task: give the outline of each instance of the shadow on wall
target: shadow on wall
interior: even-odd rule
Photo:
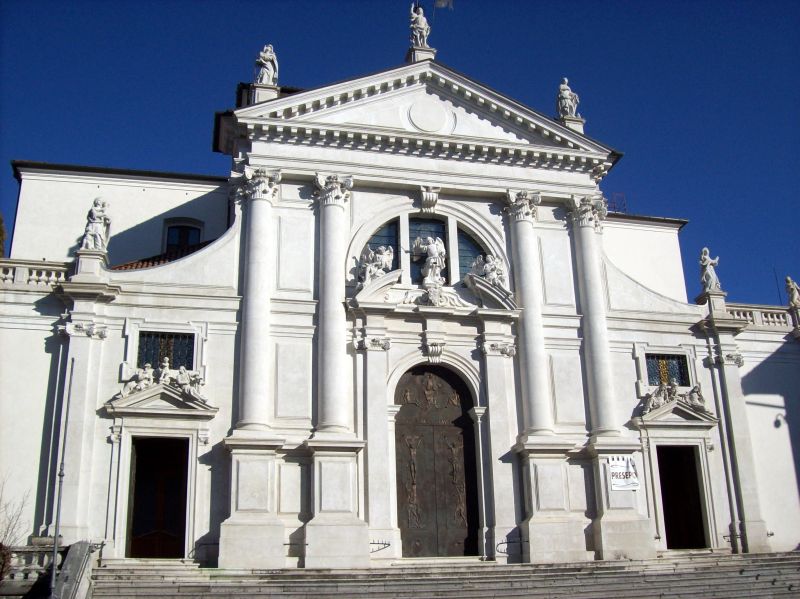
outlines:
[[[774,435],[783,434],[782,429],[787,429],[793,458],[795,478],[800,495],[800,370],[797,363],[800,358],[800,344],[787,334],[787,343],[760,363],[742,378],[742,386],[748,408],[759,410],[759,414],[767,414],[772,421]],[[776,457],[759,455],[759,447],[755,444],[756,460]]]
[[[120,224],[113,219],[113,198],[110,199],[112,220],[111,227],[111,236],[108,246],[108,259],[110,267],[132,261],[157,255],[164,251],[166,219],[177,219],[184,218],[202,221],[201,241],[220,237],[229,227],[227,195],[211,192],[192,199],[180,205],[155,215],[124,230],[119,231]],[[80,238],[78,243],[70,248],[69,256],[74,256],[75,251],[80,248]]]

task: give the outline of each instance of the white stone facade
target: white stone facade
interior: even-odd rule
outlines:
[[[719,551],[793,549],[800,541],[800,501],[796,452],[800,349],[787,308],[726,304],[723,292],[710,292],[688,304],[677,237],[685,221],[608,213],[598,185],[620,156],[567,124],[545,117],[429,59],[290,96],[276,93],[218,117],[216,148],[234,159],[228,179],[16,163],[21,190],[10,260],[3,260],[0,286],[0,468],[11,500],[26,499],[29,534],[54,534],[58,463],[64,456],[64,480],[60,529],[65,541],[105,541],[104,557],[131,557],[136,439],[186,439],[185,516],[180,556],[228,568],[361,567],[404,559],[403,473],[398,472],[397,419],[403,403],[394,391],[412,368],[451,371],[468,391],[475,458],[464,466],[474,478],[476,547],[464,553],[502,562],[645,558],[671,549],[666,489],[697,478],[700,547]],[[201,398],[175,376],[118,396],[126,381],[136,380],[142,334],[180,334],[191,340],[191,374],[204,381]],[[657,390],[648,377],[648,356],[667,356],[684,365],[685,376],[665,404],[643,413],[647,396]],[[96,196],[105,199],[110,220],[108,250],[78,250],[87,212]],[[117,265],[165,253],[171,223],[198,229],[199,250],[116,270]],[[468,270],[459,232],[468,235],[506,276],[506,285]],[[391,221],[397,242],[366,279],[361,275],[366,247],[376,232]],[[409,235],[420,218],[439,222],[442,244],[419,249]],[[615,490],[609,464],[621,459],[637,468],[638,490]],[[663,447],[693,457],[689,469],[668,472]],[[705,410],[689,400],[693,386],[701,385]]]

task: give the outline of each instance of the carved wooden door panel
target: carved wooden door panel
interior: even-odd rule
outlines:
[[[396,422],[396,447],[398,514],[404,557],[476,555],[478,550],[478,512],[477,475],[473,423],[467,412],[472,404],[468,390],[460,379],[444,368],[426,368],[420,367],[403,374],[396,390],[395,403],[401,406]]]

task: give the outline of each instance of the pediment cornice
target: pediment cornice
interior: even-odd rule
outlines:
[[[716,426],[719,420],[710,413],[694,407],[683,399],[678,399],[666,403],[642,416],[637,417],[632,420],[633,426],[638,429],[651,429],[696,428],[708,430]]]
[[[107,402],[104,407],[107,414],[116,417],[133,416],[155,418],[173,418],[211,420],[216,414],[219,408],[211,406],[206,402],[184,393],[179,389],[167,384],[157,384],[126,396],[116,396]]]
[[[417,156],[503,164],[518,166],[586,172],[599,181],[612,166],[616,155],[614,151],[509,98],[502,95],[438,63],[425,61],[322,87],[238,109],[233,114],[235,134],[255,141],[339,148]],[[423,88],[430,95],[458,105],[481,120],[491,123],[510,133],[507,139],[457,134],[450,132],[428,132],[364,123],[333,122],[330,117],[345,110],[417,93]]]

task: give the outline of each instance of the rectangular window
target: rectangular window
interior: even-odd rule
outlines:
[[[646,360],[648,380],[648,384],[652,386],[656,386],[663,382],[667,384],[673,380],[676,380],[679,386],[691,386],[688,369],[687,359],[685,355],[651,354],[646,354]]]
[[[185,366],[188,370],[194,370],[194,334],[188,333],[154,332],[141,331],[139,335],[137,367],[142,368],[147,362],[154,368],[158,367],[165,356],[169,359],[170,367],[176,369],[181,366]]]

